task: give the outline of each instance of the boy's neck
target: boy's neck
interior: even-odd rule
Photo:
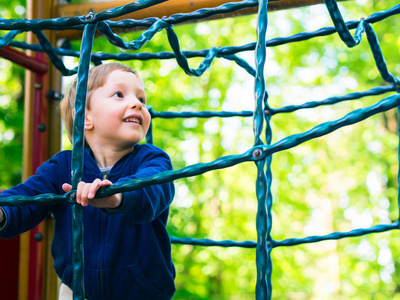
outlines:
[[[133,151],[133,147],[125,149],[124,150],[101,147],[91,147],[92,153],[93,151],[94,158],[96,162],[100,168],[105,168],[113,166],[117,161],[125,155]]]

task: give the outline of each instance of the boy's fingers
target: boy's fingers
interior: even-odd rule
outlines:
[[[72,186],[70,184],[64,183],[62,186],[62,188],[64,192],[68,192],[72,190]]]
[[[82,181],[78,183],[77,188],[77,193],[76,197],[77,203],[82,204],[81,201],[82,203],[82,193],[85,186],[86,185],[85,182]]]
[[[103,180],[97,179],[90,183],[86,183],[82,181],[78,183],[76,201],[83,206],[87,206],[88,205],[90,200],[94,198],[97,191],[100,187],[112,185],[112,182],[108,180]],[[64,184],[63,187],[64,190],[67,189],[71,190],[72,187],[68,184]]]
[[[101,181],[100,179],[96,179],[96,181],[95,179],[91,185],[90,184],[90,189],[88,191],[88,197],[89,199],[93,199],[97,191],[101,185]]]
[[[81,205],[83,206],[87,206],[89,202],[88,196],[89,194],[90,189],[93,184],[87,183],[86,183],[82,191],[81,198]]]
[[[100,183],[101,186],[107,186],[112,185],[112,182],[110,180],[104,179],[106,180],[102,180]]]

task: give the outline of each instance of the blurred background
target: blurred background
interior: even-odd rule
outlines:
[[[398,221],[398,111],[391,110],[286,151],[273,155],[273,222],[272,237],[276,240],[326,234]],[[385,233],[299,246],[277,248],[272,251],[273,267],[273,299],[399,299],[400,244],[396,240],[398,232]],[[267,49],[266,82],[270,106],[275,108],[338,96],[387,84],[379,75],[365,35],[360,45],[350,49],[335,35],[327,36]],[[170,236],[243,240],[256,240],[255,220],[257,205],[255,190],[256,174],[255,164],[249,162],[231,168],[175,181],[176,195],[172,205],[168,227]],[[238,111],[254,109],[254,79],[229,60],[217,59],[201,78],[187,77],[174,60],[126,61],[136,69],[144,80],[149,104],[156,111]],[[254,299],[256,276],[255,249],[227,248],[173,245],[172,250],[177,273],[175,299]],[[200,162],[209,162],[226,155],[243,153],[253,146],[252,117],[246,118],[230,118],[153,120],[154,144],[170,154],[175,170]],[[23,69],[4,59],[0,59],[0,188],[5,189],[20,182],[22,165],[23,104]],[[256,15],[175,26],[182,50],[199,50],[220,46],[240,46],[256,41]],[[386,94],[293,113],[275,115],[272,119],[273,143],[287,136],[306,131],[321,123],[338,119],[353,110],[372,105],[390,94]],[[317,30],[332,25],[326,6],[322,4],[269,13],[267,38],[287,37],[300,32]],[[373,24],[390,72],[397,76],[400,72],[400,15]],[[356,0],[340,2],[339,6],[346,21],[357,20],[398,4],[398,0]],[[17,0],[0,0],[0,18],[25,18],[26,2]],[[139,51],[153,53],[171,50],[165,31],[161,31]],[[94,43],[93,52],[124,53],[100,36]],[[237,55],[254,65],[254,53],[249,51]],[[136,40],[141,32],[123,34],[124,41]],[[77,66],[78,59],[68,58],[64,60],[69,67]],[[189,59],[191,68],[197,68],[202,58]],[[70,47],[78,51],[81,43],[75,40]],[[72,147],[64,136],[64,149]],[[65,78],[66,86],[72,78]]]

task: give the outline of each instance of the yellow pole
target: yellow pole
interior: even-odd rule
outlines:
[[[23,170],[22,181],[25,181],[28,177],[32,175],[33,137],[33,131],[38,129],[33,127],[33,119],[34,75],[32,72],[27,70],[25,73],[25,97],[24,120],[23,166]],[[56,299],[57,295],[57,277],[52,266],[53,264],[50,252],[50,247],[54,223],[52,219],[47,219],[40,225],[40,231],[43,235],[43,240],[39,242],[38,247],[45,250],[38,252],[40,256],[36,260],[44,265],[43,274],[43,286],[38,288],[42,289],[43,299]],[[28,232],[21,235],[20,240],[19,282],[19,291],[18,298],[21,300],[32,299],[32,293],[29,295],[29,267],[30,247],[32,243],[29,231]],[[47,134],[48,139],[52,141],[48,146],[47,152],[49,156],[60,150],[60,129],[59,114],[55,104],[50,99],[49,108]],[[51,19],[55,9],[55,0],[27,0],[27,19]],[[48,89],[59,89],[61,85],[61,81],[60,77],[52,66],[43,78],[43,97],[46,97]],[[29,31],[26,38],[28,43],[37,43],[36,37]],[[47,32],[47,37],[53,42],[53,32]],[[32,56],[36,55],[31,51],[27,51],[27,55]],[[47,101],[47,99],[42,99],[42,101]],[[52,127],[58,127],[58,130]]]
[[[46,224],[45,237],[44,241],[45,245],[44,260],[44,276],[43,285],[44,283],[43,299],[50,300],[58,299],[57,291],[58,293],[58,278],[53,267],[53,259],[51,255],[51,244],[54,228],[54,219],[48,217]],[[47,154],[48,152],[49,158],[61,150],[61,120],[59,108],[59,102],[53,99],[49,99],[48,106],[48,143],[47,141],[48,149]],[[52,90],[59,93],[62,93],[62,77],[60,72],[50,63],[49,65],[48,82],[48,90]],[[51,18],[55,17],[55,12],[58,0],[46,0],[51,10]],[[53,46],[57,45],[56,32],[52,31],[49,35],[49,38]]]

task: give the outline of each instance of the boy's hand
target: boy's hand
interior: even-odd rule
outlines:
[[[114,208],[118,207],[121,203],[122,199],[122,192],[109,197],[93,199],[98,189],[102,187],[112,185],[112,182],[108,180],[104,180],[96,179],[91,183],[79,182],[77,188],[76,201],[83,206],[87,206],[89,204],[96,207],[101,208]],[[70,184],[64,183],[61,188],[66,192],[71,191],[72,187]]]

